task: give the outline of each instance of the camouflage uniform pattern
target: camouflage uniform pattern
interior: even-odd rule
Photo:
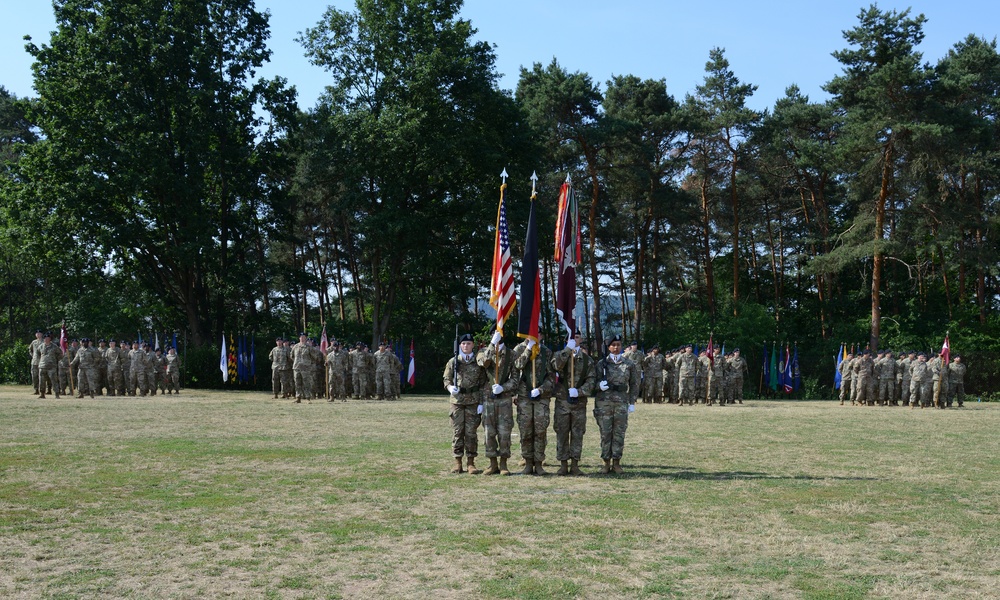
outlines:
[[[680,404],[686,403],[690,405],[694,404],[697,397],[696,377],[698,368],[699,358],[692,353],[683,351],[675,355],[673,363],[678,382],[678,400]]]
[[[80,349],[74,358],[71,362],[71,367],[75,364],[78,368],[79,380],[78,385],[79,393],[77,397],[82,398],[85,394],[89,394],[93,398],[97,392],[98,378],[98,353],[96,349],[89,346]]]
[[[314,359],[312,349],[307,342],[300,341],[292,347],[290,355],[291,355],[292,367],[296,391],[296,402],[301,402],[302,399],[311,399],[313,394],[312,385],[314,377],[312,366]]]
[[[148,370],[147,368],[149,359],[145,351],[139,348],[133,348],[129,353],[129,369],[130,373],[129,386],[129,391],[132,396],[137,395],[146,396],[149,390],[149,382],[147,376]]]
[[[478,440],[477,431],[482,419],[478,409],[483,400],[484,390],[487,380],[486,370],[478,364],[474,355],[460,355],[447,361],[443,375],[443,384],[446,389],[453,385],[459,388],[459,393],[450,395],[450,416],[453,432],[452,445],[454,458],[460,458],[464,456],[475,458],[478,454]]]
[[[345,384],[345,378],[347,367],[348,354],[342,347],[336,347],[327,354],[326,361],[329,385],[329,394],[331,399],[337,399],[346,400],[347,396]]]
[[[931,406],[932,402],[932,375],[930,366],[926,361],[922,361],[918,359],[911,365],[910,384],[910,403],[911,407],[915,406],[919,403],[921,408]]]
[[[125,383],[124,374],[122,366],[123,360],[118,348],[115,346],[110,346],[105,353],[105,362],[107,366],[107,378],[109,390],[109,394],[113,396],[118,395],[125,395]]]
[[[167,393],[172,393],[179,394],[180,366],[180,358],[172,348],[164,358]]]
[[[485,453],[488,458],[509,458],[511,454],[511,437],[514,423],[513,412],[513,395],[517,390],[518,380],[513,377],[513,362],[511,353],[505,346],[501,346],[498,351],[494,345],[489,345],[477,354],[477,363],[485,370],[488,386],[484,391],[483,413],[482,415],[485,432]],[[492,386],[496,384],[503,386],[503,392],[498,395],[492,394]]]
[[[282,342],[276,342],[275,346],[269,353],[268,357],[271,363],[272,375],[272,390],[274,398],[282,397],[286,398],[292,395],[290,351]]]
[[[551,352],[542,345],[533,361],[527,341],[517,345],[513,350],[515,376],[518,381],[517,420],[520,438],[522,456],[527,460],[532,460],[539,465],[544,461],[547,441],[546,435],[550,420],[550,409],[549,400],[555,384],[554,375],[550,368]],[[532,385],[541,391],[538,398],[531,398]]]
[[[860,404],[875,405],[875,366],[870,354],[865,354],[855,359],[852,366],[853,372],[854,398]]]
[[[853,362],[853,356],[841,360],[838,370],[841,375],[841,387],[839,396],[841,405],[845,404],[845,400],[851,400],[851,404],[854,404],[852,393],[852,384],[853,372],[852,368]]]
[[[556,460],[581,460],[583,440],[586,429],[588,397],[593,395],[596,382],[595,362],[592,357],[580,351],[566,348],[554,354],[551,360],[552,369],[559,375],[555,388],[554,428],[556,435]],[[577,388],[578,398],[570,398],[568,388]]]
[[[728,404],[737,403],[742,404],[743,399],[744,377],[748,372],[748,365],[742,355],[738,356],[731,354],[727,359],[727,392],[726,396]]]
[[[953,402],[957,400],[957,405],[961,408],[964,404],[965,395],[964,386],[964,378],[967,369],[966,365],[958,360],[954,360],[950,363],[949,370],[949,382],[947,402],[947,406],[952,406]]]
[[[625,436],[628,424],[628,407],[638,399],[641,382],[638,367],[631,361],[623,357],[616,362],[608,356],[597,362],[595,375],[597,382],[606,381],[609,387],[608,391],[601,391],[598,387],[593,413],[599,427],[601,440],[601,458],[605,460],[622,459]]]
[[[661,403],[663,400],[663,373],[665,365],[665,357],[658,352],[652,352],[643,359],[642,367],[643,369],[643,403]]]
[[[395,397],[395,392],[393,383],[393,379],[399,380],[399,375],[402,365],[395,353],[389,347],[376,352],[374,356],[375,364],[376,396],[380,399],[391,398]]]
[[[57,398],[60,397],[59,376],[59,363],[63,354],[61,348],[51,341],[36,345],[34,349],[33,360],[36,364],[38,375],[38,385],[40,392],[40,397],[44,398],[46,390],[51,389]]]

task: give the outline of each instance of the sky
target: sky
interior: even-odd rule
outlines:
[[[536,62],[546,65],[554,58],[569,72],[585,72],[602,85],[614,75],[635,75],[645,79],[665,79],[669,93],[681,100],[703,82],[710,49],[722,47],[734,73],[742,82],[759,86],[747,104],[758,111],[771,107],[793,83],[815,102],[829,97],[821,87],[842,70],[830,53],[847,47],[842,32],[857,26],[859,13],[870,3],[809,0],[755,2],[751,0],[679,1],[667,0],[467,0],[460,16],[471,21],[478,30],[477,38],[494,44],[501,89],[515,89],[521,66],[529,68]],[[282,76],[297,88],[300,108],[312,108],[330,79],[325,71],[310,64],[295,39],[304,29],[316,26],[328,5],[352,11],[354,0],[257,0],[257,9],[270,11],[272,61],[260,74],[265,77]],[[924,42],[918,48],[926,62],[935,63],[970,33],[993,41],[1000,33],[1000,2],[981,0],[917,0],[902,3],[880,2],[880,10],[912,10],[913,15],[923,13],[927,18]],[[23,36],[31,35],[35,44],[46,43],[55,27],[50,0],[0,0],[0,85],[20,97],[33,96],[30,56],[24,50]]]

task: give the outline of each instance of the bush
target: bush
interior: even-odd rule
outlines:
[[[17,341],[11,346],[0,352],[0,383],[26,385],[31,383],[31,379],[30,360],[28,352],[29,346],[23,342]]]

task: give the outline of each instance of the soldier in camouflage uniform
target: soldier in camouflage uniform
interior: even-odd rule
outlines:
[[[710,407],[717,401],[720,407],[725,405],[725,375],[726,367],[725,360],[721,355],[720,348],[714,348],[712,357],[708,363],[708,399],[707,403]]]
[[[348,355],[339,342],[335,340],[332,345],[330,350],[327,355],[326,360],[327,370],[329,382],[329,394],[331,403],[336,399],[340,399],[345,402],[347,398],[345,383],[345,378],[346,366]]]
[[[79,391],[78,398],[83,398],[85,394],[89,394],[93,399],[97,391],[98,377],[98,361],[97,350],[91,347],[91,340],[83,337],[82,346],[71,362],[71,367],[75,365],[78,367],[79,381]]]
[[[376,398],[384,401],[388,396],[391,400],[393,393],[392,377],[398,378],[398,370],[395,365],[399,362],[395,354],[389,347],[387,343],[383,341],[379,345],[379,350],[374,354],[375,368]]]
[[[296,396],[295,403],[301,403],[302,399],[306,399],[311,402],[313,374],[311,368],[312,363],[314,359],[306,334],[303,332],[299,334],[299,342],[292,347],[291,352],[292,369],[295,382]]]
[[[678,382],[678,403],[693,405],[696,399],[696,384],[695,380],[697,372],[698,358],[694,355],[692,346],[688,343],[679,354],[678,352],[674,357],[673,363]]]
[[[46,389],[52,389],[56,399],[60,398],[58,367],[63,354],[61,348],[56,344],[52,342],[52,334],[47,332],[43,334],[41,343],[35,346],[32,362],[37,365],[39,398],[44,400]]]
[[[39,366],[38,362],[39,358],[36,352],[39,346],[44,343],[44,332],[39,328],[35,333],[35,338],[30,342],[28,350],[29,351],[31,376],[34,393],[35,395],[44,394],[45,392],[44,388],[39,389]]]
[[[582,455],[582,442],[586,430],[587,410],[587,398],[593,394],[596,383],[595,361],[589,355],[582,352],[579,346],[583,339],[578,331],[567,343],[566,349],[554,354],[551,360],[551,368],[559,375],[554,389],[556,399],[554,417],[554,427],[557,443],[557,459],[562,463],[556,475],[583,475],[578,466]]]
[[[624,472],[620,463],[623,453],[625,436],[628,423],[628,414],[633,411],[635,402],[639,395],[640,385],[639,368],[631,361],[620,354],[621,346],[620,338],[616,336],[609,341],[607,355],[596,363],[595,378],[599,382],[595,400],[594,415],[599,427],[601,440],[601,457],[604,462],[601,472],[606,474],[613,470],[617,475]]]
[[[855,359],[852,366],[853,370],[853,383],[855,390],[855,395],[857,402],[861,405],[875,406],[875,367],[870,350],[865,349],[860,359]]]
[[[131,344],[132,349],[128,352],[128,369],[129,373],[128,378],[129,394],[132,396],[140,395],[145,396],[148,391],[148,382],[146,379],[146,369],[145,367],[147,360],[145,353],[139,347],[138,341]]]
[[[146,360],[145,365],[146,369],[147,385],[151,396],[155,396],[157,391],[157,378],[158,360],[155,353],[148,342],[143,344],[142,348],[146,355]]]
[[[957,401],[957,407],[963,407],[965,395],[964,386],[964,378],[966,371],[966,366],[961,359],[961,355],[955,354],[949,367],[949,384],[947,402],[947,406],[952,407],[953,401]]]
[[[663,403],[663,374],[665,362],[665,358],[660,352],[659,345],[653,345],[649,354],[645,356],[642,363],[637,363],[643,370],[643,403]]]
[[[170,347],[164,359],[167,394],[173,393],[179,395],[179,377],[180,358],[174,347]]]
[[[897,386],[898,390],[897,395],[899,398],[902,406],[907,406],[909,402],[910,373],[912,364],[916,357],[915,353],[911,351],[908,353],[902,353],[897,363],[897,367],[896,371],[897,377]]]
[[[518,381],[514,375],[512,353],[504,345],[501,333],[497,330],[488,346],[480,351],[477,356],[477,363],[483,368],[488,381],[488,386],[484,393],[483,412],[483,423],[486,434],[485,445],[486,455],[490,461],[490,466],[483,472],[488,475],[494,474],[509,475],[508,460],[511,455],[511,436],[514,422],[513,411],[513,395],[517,392]]]
[[[880,362],[876,363],[876,371],[878,379],[878,401],[880,405],[887,406],[896,404],[895,398],[896,364],[895,360],[891,351],[886,351]]]
[[[289,351],[284,345],[284,340],[280,336],[275,339],[275,347],[270,350],[268,357],[271,363],[273,400],[279,398],[279,394],[283,398],[288,398],[292,387],[288,381],[290,377]]]
[[[154,350],[151,362],[153,368],[152,387],[152,395],[156,395],[158,389],[161,395],[165,395],[167,386],[166,377],[166,364],[161,349]]]
[[[645,374],[643,369],[644,365],[645,355],[638,347],[638,341],[633,340],[627,344],[624,348],[622,355],[630,360],[636,365],[640,372],[640,397],[645,398],[647,392],[644,378]]]
[[[521,454],[525,461],[524,474],[546,475],[543,465],[547,440],[546,435],[550,420],[550,408],[549,401],[555,382],[554,374],[551,369],[551,353],[543,344],[537,344],[537,354],[532,358],[536,344],[533,340],[525,340],[513,349],[515,376],[518,381],[518,390],[516,395],[517,417],[521,446]]]
[[[69,387],[69,383],[70,361],[68,352],[63,352],[59,362],[58,370],[59,382],[59,390],[61,394],[66,394]]]
[[[949,374],[948,363],[944,363],[943,353],[940,353],[932,359],[927,362],[931,369],[932,377],[933,397],[934,405],[941,409],[946,408],[946,404],[948,392],[948,380]]]
[[[917,356],[917,360],[911,365],[910,382],[910,403],[911,409],[919,403],[922,408],[930,406],[932,402],[932,374],[928,364],[926,354],[921,352]]]
[[[707,397],[709,374],[711,367],[711,362],[708,357],[707,350],[701,350],[698,355],[697,372],[695,378],[695,382],[697,402],[703,404],[707,404]]]
[[[743,396],[744,378],[748,373],[748,366],[745,359],[741,355],[740,349],[736,347],[727,359],[727,384],[728,388],[727,399],[728,403],[743,403]]]
[[[675,354],[674,350],[664,352],[664,364],[662,373],[663,381],[663,395],[664,401],[671,404],[676,403],[676,387],[675,374],[673,362],[673,358]]]
[[[478,453],[478,442],[477,431],[482,419],[484,389],[487,384],[486,370],[477,362],[474,353],[474,343],[471,335],[465,334],[460,339],[460,352],[447,362],[443,375],[443,384],[450,394],[450,418],[453,430],[453,457],[455,464],[451,473],[463,473],[462,457],[467,457],[467,469],[470,474],[478,474],[483,472],[475,466],[475,458]]]
[[[363,346],[359,341],[351,354],[352,386],[355,400],[364,398],[367,392],[367,386],[364,373],[366,363],[366,359],[363,355]]]
[[[107,366],[107,379],[110,396],[123,395],[125,394],[124,374],[122,368],[122,357],[117,346],[117,341],[111,338],[108,349],[104,352],[105,362]]]
[[[855,403],[852,396],[852,378],[853,374],[852,365],[854,357],[853,353],[848,352],[846,356],[840,363],[837,368],[841,375],[841,385],[839,397],[841,405],[844,405],[846,399],[850,399],[853,406]]]

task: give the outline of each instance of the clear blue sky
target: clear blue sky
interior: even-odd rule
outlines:
[[[847,47],[841,33],[855,26],[858,14],[869,2],[798,0],[744,1],[602,0],[467,0],[462,13],[479,31],[478,37],[496,45],[497,65],[503,89],[515,88],[520,68],[536,62],[547,64],[554,57],[568,70],[585,72],[602,85],[613,75],[633,74],[645,78],[665,78],[670,92],[680,100],[702,82],[710,48],[723,46],[732,69],[741,80],[760,86],[750,103],[756,109],[769,108],[793,82],[814,100],[827,98],[820,87],[841,71],[830,52]],[[330,79],[324,71],[309,64],[295,38],[299,31],[315,26],[328,4],[352,10],[354,0],[258,0],[257,8],[270,10],[272,62],[262,74],[284,76],[298,89],[300,107],[311,108]],[[983,0],[924,0],[905,3],[879,3],[881,10],[912,8],[912,13],[928,16],[922,50],[925,61],[935,63],[956,43],[971,33],[993,40],[1000,32],[1000,2]],[[33,95],[29,56],[23,51],[23,35],[31,35],[36,44],[47,42],[55,25],[49,0],[0,0],[0,84],[20,97]]]

